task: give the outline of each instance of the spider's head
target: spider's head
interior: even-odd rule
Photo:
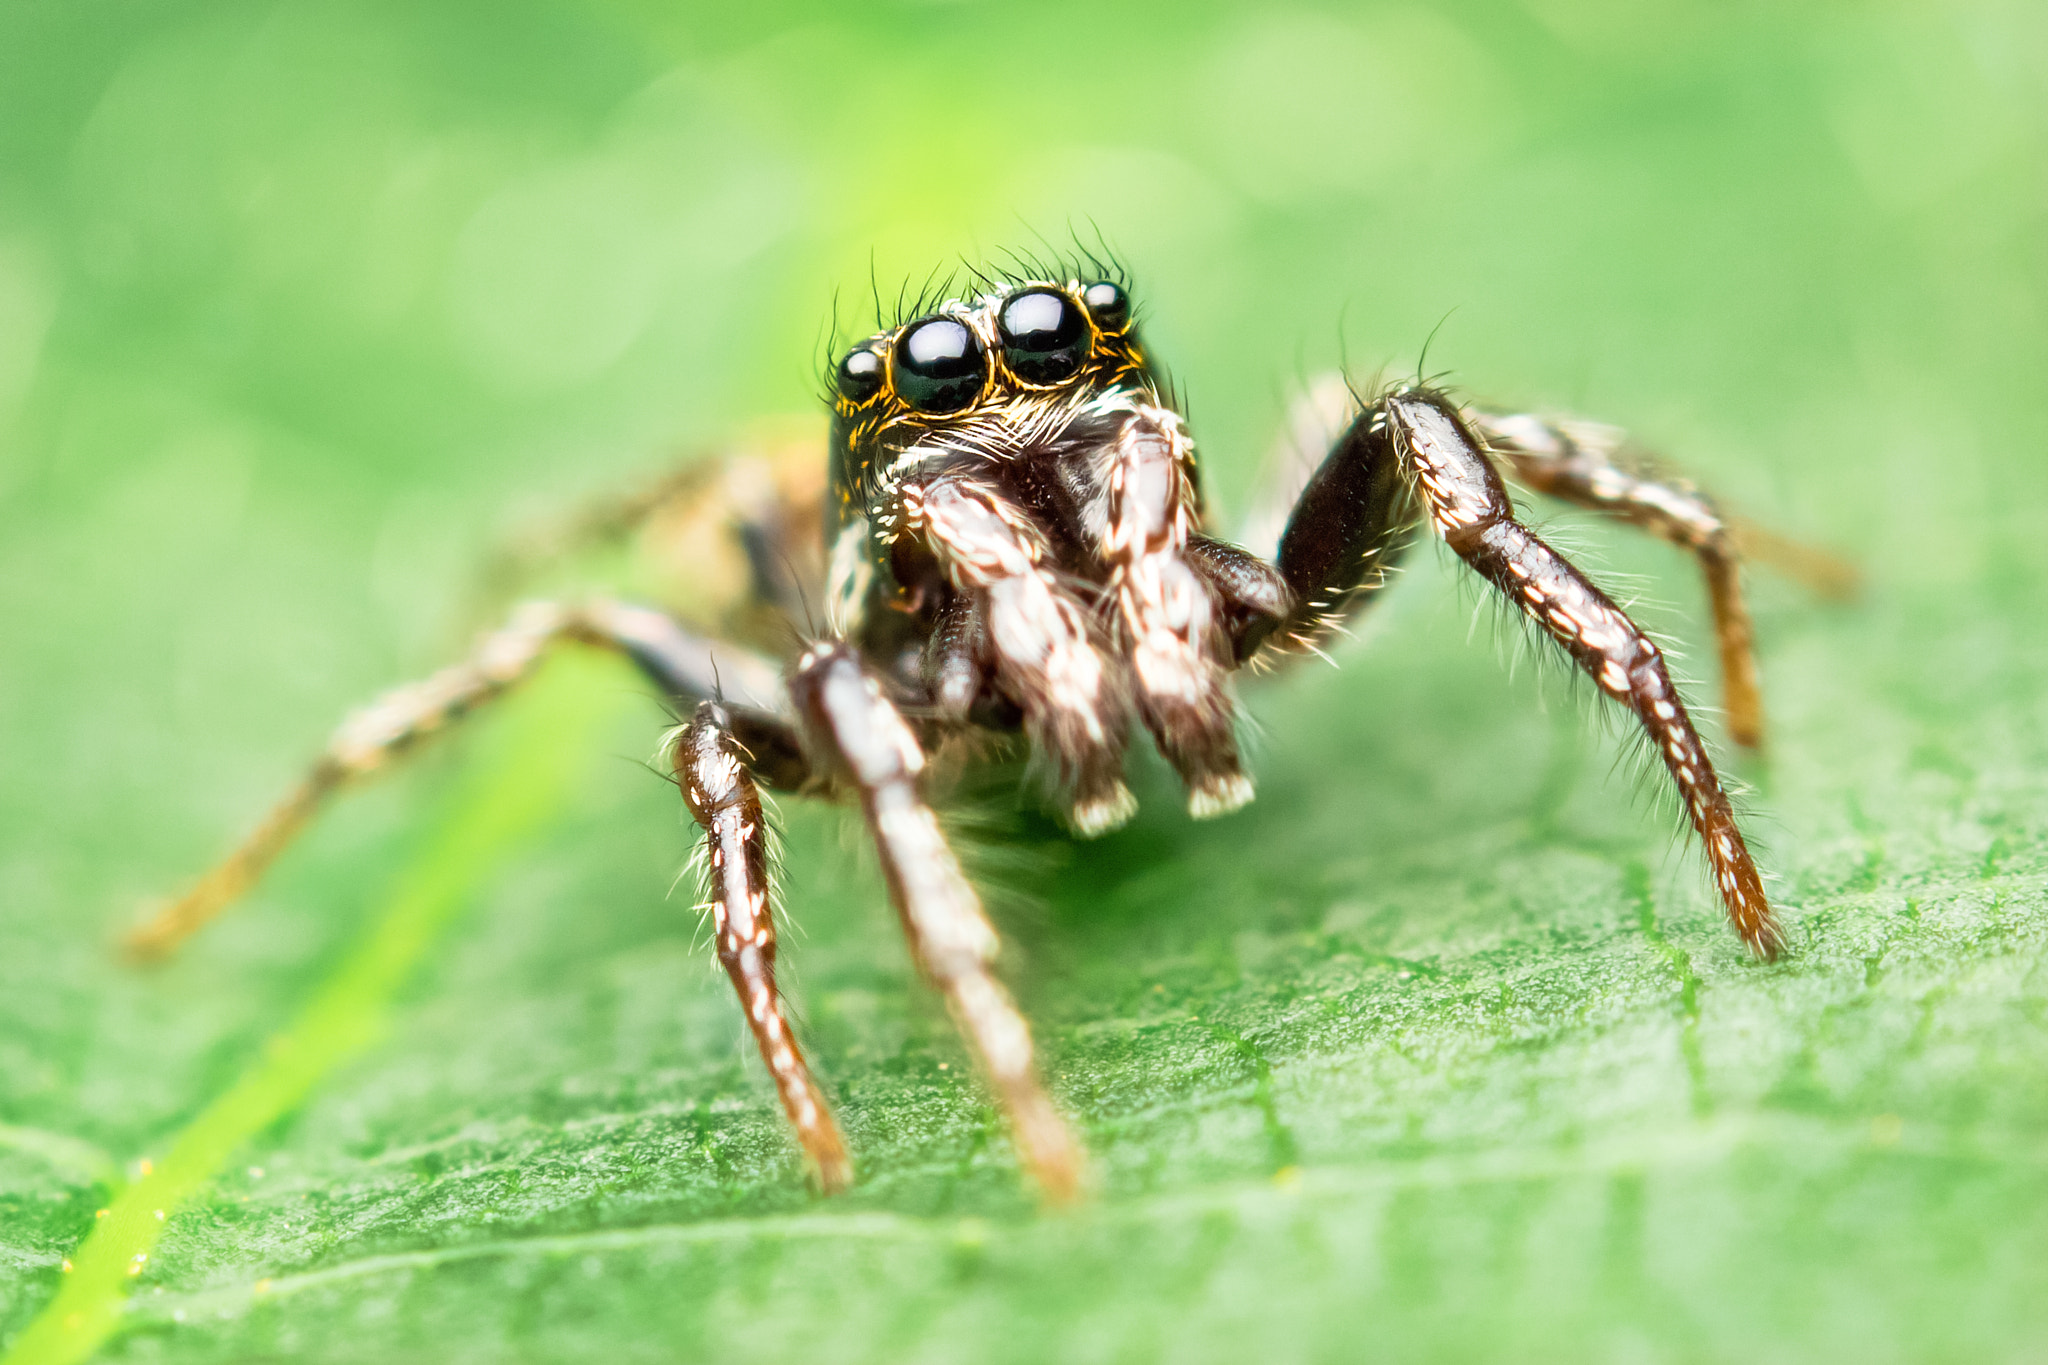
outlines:
[[[1020,454],[1066,427],[1094,398],[1115,392],[1154,387],[1134,331],[1129,293],[1116,281],[1071,279],[1061,282],[1025,280],[965,302],[955,299],[856,344],[840,360],[832,373],[834,520],[841,524],[858,516],[892,466],[911,447],[983,452],[996,457]]]

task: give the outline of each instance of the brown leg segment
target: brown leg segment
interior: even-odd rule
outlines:
[[[632,659],[668,695],[693,701],[719,691],[745,704],[735,707],[748,745],[792,771],[780,785],[800,783],[800,755],[793,735],[776,714],[787,704],[774,668],[740,648],[709,643],[686,633],[658,611],[616,602],[596,602],[580,608],[533,602],[518,609],[506,625],[484,637],[470,657],[423,680],[396,688],[346,719],[304,777],[241,844],[181,896],[125,936],[124,950],[141,961],[162,958],[249,890],[325,801],[340,789],[383,768],[389,761],[530,676],[553,643],[570,639],[617,650]]]
[[[1613,459],[1624,438],[1616,429],[1582,422],[1470,411],[1466,417],[1496,452],[1506,457],[1519,480],[1534,490],[1621,519],[1691,551],[1698,560],[1708,588],[1724,690],[1724,710],[1730,739],[1749,748],[1762,746],[1764,721],[1752,626],[1740,584],[1740,562],[1732,529],[1711,501],[1685,481],[1645,478],[1622,467]]]
[[[827,643],[813,648],[800,660],[791,684],[792,697],[816,745],[857,793],[915,961],[943,996],[1007,1113],[1021,1159],[1053,1201],[1067,1201],[1079,1194],[1084,1163],[1081,1151],[1039,1081],[1028,1025],[990,968],[1000,943],[916,784],[926,760],[914,734],[848,645]]]
[[[826,1100],[813,1080],[783,1011],[774,976],[777,947],[771,879],[770,829],[726,707],[716,702],[700,702],[691,721],[676,733],[670,757],[691,813],[704,831],[709,907],[714,915],[717,957],[731,980],[785,1110],[825,1193],[839,1193],[852,1183],[852,1165]]]
[[[1378,406],[1396,457],[1412,473],[1429,519],[1451,548],[1560,644],[1603,691],[1629,708],[1645,729],[1678,788],[1691,823],[1702,840],[1718,891],[1734,927],[1761,958],[1776,957],[1783,941],[1754,864],[1709,757],[1666,670],[1660,650],[1619,607],[1566,560],[1515,520],[1507,492],[1482,443],[1448,399],[1424,390],[1404,390],[1386,396]]]
[[[1318,644],[1368,606],[1391,579],[1393,571],[1410,546],[1420,519],[1411,477],[1388,452],[1384,412],[1377,408],[1357,415],[1331,445],[1325,458],[1302,485],[1278,543],[1276,566],[1292,602],[1274,637],[1275,654],[1317,650]]]

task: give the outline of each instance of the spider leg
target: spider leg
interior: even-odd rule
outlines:
[[[1339,430],[1326,458],[1300,486],[1299,495],[1278,539],[1275,564],[1293,602],[1274,634],[1281,647],[1310,652],[1360,610],[1390,581],[1391,572],[1414,538],[1420,515],[1413,479],[1400,463],[1378,448],[1384,440],[1383,416],[1370,412],[1358,415],[1348,390],[1342,390],[1342,400],[1353,404],[1354,420]],[[1323,389],[1325,404],[1338,401]]]
[[[1763,891],[1761,880],[1710,758],[1665,667],[1661,650],[1614,602],[1568,561],[1515,519],[1509,496],[1484,444],[1452,401],[1424,388],[1390,392],[1361,416],[1325,464],[1394,465],[1411,481],[1431,525],[1466,563],[1537,623],[1605,693],[1628,708],[1649,735],[1681,795],[1690,822],[1704,846],[1718,891],[1734,927],[1759,957],[1773,958],[1782,946],[1782,935]]]
[[[1184,552],[1186,560],[1213,590],[1224,612],[1224,631],[1232,647],[1232,663],[1242,666],[1287,619],[1295,601],[1285,581],[1275,567],[1248,550],[1199,534],[1189,536]]]
[[[1019,704],[1034,751],[1053,766],[1057,783],[1068,800],[1068,822],[1081,836],[1099,835],[1124,823],[1135,812],[1135,801],[1121,779],[1129,716],[1120,678],[1091,634],[1091,615],[1051,572],[1049,547],[1030,516],[990,487],[966,475],[946,475],[902,488],[905,525],[928,542],[958,595],[926,646],[926,678],[942,716],[957,723],[982,694],[979,684],[984,659],[996,682]]]
[[[1717,890],[1736,930],[1760,957],[1775,957],[1783,939],[1718,775],[1665,666],[1660,648],[1583,573],[1515,519],[1507,491],[1482,442],[1455,403],[1428,389],[1404,388],[1386,394],[1356,418],[1309,481],[1280,541],[1278,567],[1299,602],[1289,626],[1314,629],[1317,616],[1374,587],[1385,564],[1424,518],[1464,561],[1540,626],[1604,692],[1628,708],[1657,748],[1706,852]]]
[[[717,957],[730,978],[787,1115],[826,1194],[844,1190],[852,1182],[852,1165],[828,1104],[815,1083],[783,1012],[775,981],[776,941],[771,870],[771,832],[749,764],[754,757],[738,739],[732,711],[717,701],[700,702],[691,720],[674,733],[670,756],[689,809],[704,832],[710,907],[714,915]]]
[[[793,728],[781,717],[787,702],[774,667],[737,647],[713,644],[687,633],[660,611],[609,600],[576,607],[534,602],[519,608],[505,625],[486,635],[468,658],[423,680],[398,687],[346,718],[302,778],[246,839],[182,895],[125,936],[124,948],[137,959],[160,959],[248,891],[328,798],[522,681],[536,669],[550,647],[565,639],[612,649],[626,655],[670,697],[692,701],[720,694],[734,699],[735,732],[758,757],[757,768],[773,785],[794,789],[806,779],[801,747]]]
[[[915,962],[944,997],[1008,1115],[1021,1158],[1053,1200],[1066,1200],[1078,1195],[1084,1158],[1038,1079],[1029,1027],[990,968],[1000,942],[916,783],[926,758],[913,732],[849,645],[830,642],[813,647],[800,659],[789,688],[815,746],[858,795]]]
[[[825,569],[820,554],[824,489],[819,434],[809,423],[763,426],[745,446],[695,459],[623,490],[591,498],[562,515],[526,526],[498,544],[482,564],[474,597],[486,620],[518,597],[549,586],[549,572],[565,561],[638,541],[638,555],[661,581],[688,587],[663,603],[694,627],[774,651],[787,644],[786,620],[799,620],[819,599]]]
[[[1624,438],[1616,429],[1583,422],[1467,409],[1467,422],[1511,467],[1516,477],[1531,489],[1622,520],[1692,552],[1699,563],[1708,590],[1723,682],[1723,703],[1730,739],[1748,748],[1763,745],[1764,716],[1751,621],[1740,582],[1740,557],[1733,528],[1711,500],[1685,480],[1649,478],[1624,468],[1614,458]]]
[[[1654,456],[1632,459],[1628,433],[1609,425],[1572,418],[1502,413],[1468,406],[1467,420],[1511,466],[1517,479],[1537,491],[1640,525],[1672,543],[1692,549],[1703,539],[1718,539],[1722,554],[1767,565],[1819,595],[1836,600],[1852,599],[1861,589],[1862,571],[1854,564],[1826,550],[1777,533],[1721,508],[1687,479],[1657,472],[1661,463]]]

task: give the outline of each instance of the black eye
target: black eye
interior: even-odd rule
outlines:
[[[880,357],[871,349],[861,348],[851,351],[843,360],[837,370],[837,389],[842,397],[856,404],[862,404],[870,400],[880,391],[882,379],[882,362]]]
[[[1098,325],[1106,329],[1119,328],[1129,320],[1130,308],[1128,294],[1115,282],[1103,281],[1088,286],[1081,297]]]
[[[897,392],[912,408],[928,413],[951,412],[970,405],[982,389],[986,373],[983,349],[971,330],[957,319],[937,316],[914,324],[900,336],[893,350],[894,381]]]
[[[1004,356],[1013,374],[1028,383],[1053,383],[1078,372],[1093,339],[1086,317],[1062,293],[1041,289],[1019,293],[1005,303],[999,315],[998,330],[1004,346]]]

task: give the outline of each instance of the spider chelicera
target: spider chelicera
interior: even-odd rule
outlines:
[[[853,1165],[778,997],[770,836],[759,787],[857,800],[916,963],[943,996],[1008,1118],[1021,1159],[1051,1198],[1071,1197],[1082,1184],[1083,1154],[1039,1081],[1029,1028],[991,968],[999,942],[929,803],[930,759],[942,746],[978,733],[1021,737],[1052,805],[1077,836],[1103,835],[1134,813],[1123,775],[1135,720],[1181,777],[1192,817],[1222,816],[1253,799],[1239,744],[1231,675],[1249,664],[1306,653],[1369,603],[1416,532],[1431,531],[1548,637],[1643,729],[1674,784],[1734,929],[1759,957],[1774,957],[1784,941],[1725,791],[1656,643],[1578,569],[1518,520],[1503,479],[1627,521],[1690,550],[1704,571],[1717,635],[1728,730],[1738,744],[1758,746],[1763,725],[1749,625],[1738,580],[1737,528],[1688,484],[1632,472],[1613,428],[1466,406],[1421,382],[1362,396],[1341,389],[1318,454],[1276,490],[1278,538],[1270,559],[1204,534],[1194,445],[1134,327],[1130,295],[1112,271],[980,280],[984,293],[941,303],[852,347],[836,365],[822,538],[817,500],[733,493],[707,464],[599,514],[592,525],[615,531],[709,501],[745,550],[754,596],[786,609],[823,595],[828,621],[780,670],[749,646],[691,630],[664,611],[613,600],[526,604],[463,663],[387,695],[345,721],[303,780],[239,848],[128,940],[144,956],[164,953],[247,889],[328,795],[529,674],[555,641],[579,641],[623,653],[687,716],[661,747],[702,835],[716,949],[817,1181],[829,1192],[850,1184]],[[1841,578],[1822,558],[1757,533],[1748,542],[1824,587]]]

